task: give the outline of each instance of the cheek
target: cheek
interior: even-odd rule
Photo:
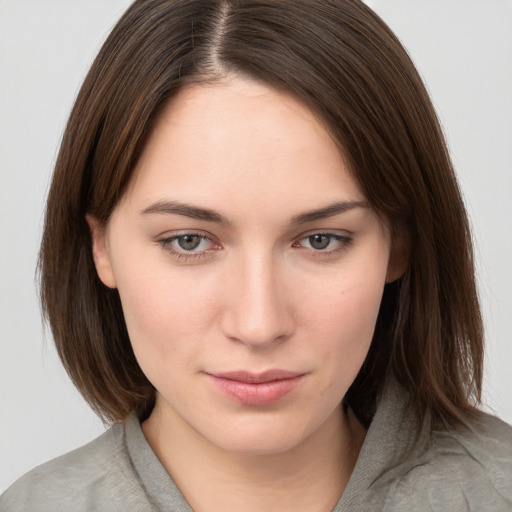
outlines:
[[[321,288],[317,287],[315,294],[304,300],[304,323],[317,333],[311,333],[323,360],[330,361],[331,370],[353,379],[359,370],[368,352],[373,335],[385,284],[386,265],[379,260],[371,265],[362,261],[357,265],[353,265],[333,275],[327,284]]]
[[[137,270],[127,264],[125,272],[119,272],[118,286],[129,336],[137,359],[141,367],[151,380],[152,374],[167,371],[179,361],[181,365],[189,366],[193,364],[193,360],[200,347],[200,341],[211,327],[214,319],[215,295],[208,280],[194,279],[192,285],[185,272],[170,273],[168,265],[148,265]]]

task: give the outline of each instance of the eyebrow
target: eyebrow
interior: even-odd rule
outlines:
[[[220,224],[228,225],[232,223],[224,216],[212,210],[198,207],[175,201],[159,201],[141,211],[142,215],[159,213],[162,214],[170,214],[179,215],[199,220]]]
[[[364,201],[338,201],[327,206],[300,214],[293,217],[291,223],[293,225],[299,225],[314,221],[323,219],[347,212],[356,208],[368,208],[368,203]]]
[[[172,214],[224,225],[230,225],[231,223],[226,217],[210,209],[193,206],[188,204],[175,201],[159,201],[141,211],[141,215],[154,214]],[[356,208],[368,208],[368,203],[364,201],[339,201],[324,207],[302,213],[292,217],[291,225],[299,225],[323,219],[347,212]]]

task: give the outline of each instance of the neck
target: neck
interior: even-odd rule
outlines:
[[[357,459],[365,434],[365,430],[350,411],[345,412],[340,406],[320,428],[298,445],[281,453],[250,455],[227,451],[214,445],[194,430],[190,429],[179,417],[163,407],[158,407],[158,400],[157,406],[142,428],[148,442],[167,471],[187,501],[196,512],[213,512],[229,510],[243,510],[248,512],[266,510],[278,510],[283,512],[302,510],[323,512],[332,511],[347,484]]]

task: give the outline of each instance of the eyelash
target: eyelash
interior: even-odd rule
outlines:
[[[198,232],[186,232],[162,239],[158,241],[162,248],[176,258],[185,260],[202,258],[207,257],[209,251],[221,249],[220,244],[212,240],[210,237]],[[317,232],[302,236],[293,243],[292,247],[308,251],[313,257],[324,257],[346,250],[353,240],[352,237],[329,232]],[[197,237],[201,239],[200,243],[203,241],[209,241],[214,247],[204,250],[195,252],[182,249],[176,250],[172,248],[172,243],[187,237]],[[336,247],[329,250],[309,248],[299,245],[300,242],[310,239],[315,236],[320,236],[329,237],[331,243],[333,239],[338,242]]]

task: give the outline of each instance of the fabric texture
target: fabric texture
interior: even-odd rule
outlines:
[[[451,431],[434,432],[432,436],[423,435],[416,439],[416,424],[407,406],[407,393],[394,382],[386,387],[368,432],[352,475],[334,511],[434,512],[467,511],[512,512],[512,428],[497,418],[484,414],[466,427]],[[146,441],[137,417],[133,415],[123,424],[117,424],[91,443],[34,469],[14,483],[0,498],[0,512],[26,512],[87,511],[188,512],[192,510]]]

